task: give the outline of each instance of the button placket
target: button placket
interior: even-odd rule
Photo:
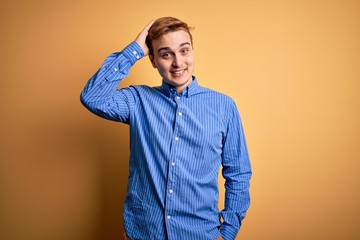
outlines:
[[[172,204],[175,199],[174,199],[176,191],[176,181],[175,183],[176,177],[176,163],[178,148],[179,144],[181,144],[181,129],[180,127],[182,119],[184,115],[183,111],[181,111],[180,105],[182,97],[176,94],[178,93],[173,93],[173,100],[175,103],[174,109],[175,119],[173,137],[172,152],[168,167],[168,180],[167,185],[166,208],[166,220],[168,221],[172,219],[173,209]]]
[[[174,176],[174,170],[171,163],[175,160],[172,159],[176,156],[178,142],[180,139],[178,131],[177,122],[177,118],[175,115],[175,122],[172,148],[171,159],[169,159],[168,172],[167,192],[166,203],[166,220],[170,220],[172,212],[172,204],[170,204],[174,201],[172,200],[173,196],[172,197],[173,192]],[[174,109],[176,114],[176,112],[177,112],[179,96],[178,97],[174,91],[172,92],[173,96],[173,100],[175,103]]]

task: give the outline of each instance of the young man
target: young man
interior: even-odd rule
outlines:
[[[200,86],[193,75],[194,67],[194,52],[192,38],[188,25],[180,20],[170,17],[166,17],[150,22],[134,41],[122,51],[109,56],[98,71],[88,82],[81,95],[81,101],[88,109],[100,117],[125,123],[130,126],[130,157],[128,185],[124,208],[124,222],[126,233],[129,239],[192,239],[196,240],[209,239],[235,239],[250,203],[249,190],[249,182],[252,174],[241,121],[234,101],[227,96]],[[132,86],[117,90],[118,85],[123,78],[127,77],[130,69],[137,61],[147,55],[163,79],[160,87]],[[218,206],[218,172],[221,164],[223,168],[222,174],[225,179],[225,208],[219,213]]]

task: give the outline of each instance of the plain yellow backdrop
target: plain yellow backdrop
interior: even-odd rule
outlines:
[[[0,163],[0,240],[88,240],[121,239],[122,230],[122,206],[126,190],[129,146],[127,126],[98,118],[90,113],[80,104],[79,95],[86,82],[99,67],[108,54],[120,50],[134,39],[143,27],[153,18],[164,16],[178,17],[195,27],[193,33],[196,58],[195,74],[201,84],[229,95],[235,100],[242,116],[254,173],[251,185],[252,204],[237,239],[264,240],[344,239],[349,240],[360,240],[360,174],[360,2],[356,0],[343,0],[283,1],[275,0],[173,1],[65,0],[51,1],[1,0],[0,5],[0,60],[0,108],[1,112]],[[124,86],[131,84],[160,85],[161,79],[147,58],[138,62],[131,71],[130,77],[123,82]],[[223,197],[223,181],[220,179],[221,197]]]

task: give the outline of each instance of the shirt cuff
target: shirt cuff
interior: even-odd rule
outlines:
[[[231,240],[235,239],[238,232],[238,229],[235,228],[229,225],[222,225],[220,229],[220,233],[223,239],[226,240]]]
[[[143,51],[137,42],[133,41],[133,42],[128,45],[128,46],[124,48],[122,52],[126,58],[130,61],[131,65],[133,65],[137,62],[136,61],[144,57],[144,53]]]

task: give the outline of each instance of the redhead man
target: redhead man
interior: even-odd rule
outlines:
[[[81,94],[81,101],[88,109],[100,117],[128,124],[130,128],[130,153],[128,187],[124,207],[124,223],[127,239],[157,240],[166,239],[205,240],[226,239],[235,239],[250,203],[249,184],[252,173],[242,125],[236,105],[230,97],[199,85],[194,73],[194,54],[193,41],[189,26],[184,22],[172,17],[164,17],[150,22],[132,43],[119,52],[111,54],[96,73],[91,77]],[[157,69],[162,79],[162,84],[154,88],[144,85],[127,87],[118,89],[119,83],[128,76],[130,68],[139,60],[148,55],[153,67]],[[222,175],[225,179],[225,205],[222,211],[218,211],[218,173],[222,165]]]

